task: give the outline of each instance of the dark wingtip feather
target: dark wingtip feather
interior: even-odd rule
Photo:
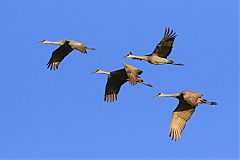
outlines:
[[[164,32],[164,36],[165,34],[166,36],[167,28],[165,28]]]
[[[173,32],[173,28],[169,34],[169,36],[171,36]]]
[[[176,38],[177,34],[176,36],[176,32],[175,31],[172,35],[171,34],[169,38]],[[173,30],[172,29],[172,31],[173,31]]]
[[[165,35],[168,35],[170,30],[169,26],[167,29],[167,34]]]
[[[174,38],[172,39],[176,38],[177,34],[176,36],[176,31],[175,33],[173,29],[170,29],[170,27],[166,27],[165,29],[164,36],[168,38],[169,39],[170,39]]]
[[[47,67],[48,69],[49,67],[50,71],[52,70],[52,66],[50,62],[48,62]]]

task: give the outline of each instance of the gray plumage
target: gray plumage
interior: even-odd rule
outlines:
[[[108,72],[101,70],[97,70],[93,73],[101,74],[105,74],[108,75],[107,83],[105,89],[104,101],[107,102],[115,102],[113,101],[117,100],[117,96],[119,92],[122,85],[128,81],[129,81],[130,85],[134,86],[135,85],[138,83],[139,83],[152,87],[152,86],[153,85],[144,83],[144,81],[138,76],[144,72],[135,67],[125,63],[123,69],[115,70],[117,71]]]
[[[54,70],[58,69],[58,67],[62,60],[71,52],[75,49],[79,51],[84,54],[88,53],[87,52],[87,49],[93,50],[97,50],[94,48],[88,48],[85,44],[71,40],[63,40],[54,42],[52,41],[44,40],[40,42],[44,44],[51,44],[60,45],[59,48],[58,48],[53,52],[51,57],[47,65],[47,68],[50,68],[50,70]]]
[[[209,102],[201,97],[203,96],[202,94],[190,91],[182,91],[184,92],[173,94],[166,94],[160,93],[156,96],[161,97],[174,97],[178,99],[179,101],[179,103],[175,110],[173,111],[172,116],[170,127],[170,132],[169,137],[170,135],[171,139],[176,141],[176,140],[181,138],[182,134],[187,122],[191,117],[194,112],[196,107],[200,104],[206,104],[213,105],[217,105],[217,103],[215,102]]]
[[[177,35],[176,34],[176,33],[172,31],[174,30],[170,30],[170,28],[165,28],[164,35],[163,37],[156,47],[152,53],[147,55],[141,56],[137,56],[132,54],[132,52],[131,52],[127,55],[122,58],[128,58],[142,60],[147,61],[152,64],[156,65],[165,64],[171,64],[180,66],[184,65],[180,63],[176,63],[171,60],[168,60],[167,58],[171,52],[172,50],[174,41]]]

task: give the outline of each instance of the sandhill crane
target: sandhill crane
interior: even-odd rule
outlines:
[[[153,85],[144,83],[144,82],[139,76],[144,72],[137,68],[128,64],[124,63],[124,68],[122,69],[111,72],[107,72],[99,69],[92,73],[100,74],[104,74],[108,75],[108,78],[107,83],[105,89],[104,101],[107,102],[114,102],[116,99],[117,101],[117,96],[119,92],[121,87],[125,82],[129,81],[129,83],[133,86],[137,83],[139,83],[152,87],[152,86]]]
[[[178,99],[179,101],[179,103],[175,110],[174,110],[172,114],[172,118],[170,126],[170,132],[169,137],[171,137],[171,139],[176,141],[176,140],[181,138],[182,134],[187,122],[190,118],[195,110],[199,103],[200,104],[217,105],[217,103],[215,102],[209,102],[205,99],[202,98],[203,94],[200,94],[195,92],[187,91],[182,91],[184,92],[173,94],[166,94],[160,93],[155,96],[156,97],[174,97]]]
[[[171,60],[166,59],[169,55],[172,49],[173,43],[175,39],[176,35],[177,36],[175,32],[174,34],[172,29],[171,31],[169,27],[165,29],[164,35],[161,41],[156,47],[152,53],[147,55],[141,56],[137,56],[132,54],[132,52],[131,52],[127,55],[122,58],[128,58],[142,60],[147,61],[152,64],[158,65],[163,64],[171,64],[180,66],[184,65],[180,63],[176,63]]]
[[[60,47],[58,48],[53,52],[51,57],[47,65],[48,67],[46,68],[50,68],[50,70],[54,69],[52,70],[58,69],[58,67],[61,61],[71,52],[75,49],[79,51],[84,54],[88,53],[87,52],[87,49],[92,50],[96,50],[96,48],[88,48],[85,44],[71,40],[64,40],[56,41],[56,42],[45,40],[43,40],[39,43],[48,44],[60,45]]]

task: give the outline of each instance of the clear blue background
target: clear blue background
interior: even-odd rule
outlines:
[[[204,1],[178,0],[163,1],[155,0],[137,1],[121,0],[87,0],[83,1],[71,0],[48,0],[34,1],[26,0],[18,1],[1,1],[1,30],[0,97],[0,158],[79,158],[141,158],[145,159],[154,158],[237,158],[238,154],[239,128],[238,107],[238,73],[238,2],[233,0]],[[199,106],[184,130],[182,139],[176,142],[170,140],[168,136],[171,114],[179,101],[169,98],[155,99],[151,97],[160,92],[169,93],[176,93],[186,89],[203,93],[205,98],[220,103],[216,108],[205,105]],[[154,85],[154,89],[139,85],[132,87],[128,84],[123,85],[116,103],[106,104],[103,100],[106,76],[89,74],[97,69],[111,71],[122,68],[122,62],[129,63],[143,70],[142,79]],[[120,58],[130,51],[137,55],[150,54],[162,37],[164,28],[168,26],[172,28],[178,33],[172,53],[169,59],[186,64],[182,67],[169,65],[155,66],[146,62]],[[71,39],[85,43],[90,47],[96,47],[98,51],[90,51],[86,56],[74,50],[61,64],[58,71],[49,71],[46,66],[52,52],[58,46],[50,45],[44,45],[36,42],[44,39],[55,41],[65,39]]]

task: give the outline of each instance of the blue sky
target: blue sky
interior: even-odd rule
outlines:
[[[180,0],[160,1],[155,0],[139,1],[120,0],[116,1],[104,0],[72,0],[32,1],[28,0],[16,1],[1,1],[1,56],[0,71],[1,75],[0,84],[0,158],[29,158],[33,159],[42,158],[68,159],[73,158],[79,159],[94,158],[119,158],[128,159],[137,158],[175,159],[179,158],[190,159],[204,158],[208,159],[217,158],[238,158],[239,125],[238,92],[239,87],[238,52],[238,2],[233,0],[203,1]],[[220,103],[216,108],[205,105],[199,106],[184,130],[182,140],[175,142],[168,138],[171,115],[178,102],[175,98],[154,99],[151,97],[160,92],[171,93],[176,93],[186,89],[203,93],[205,98]],[[106,76],[89,74],[97,69],[111,71],[122,68],[122,62],[133,65],[143,70],[142,79],[153,84],[155,88],[150,88],[140,85],[132,87],[128,84],[124,85],[119,94],[117,103],[106,104],[103,100]],[[169,65],[155,66],[145,62],[120,58],[130,51],[137,55],[150,54],[162,37],[164,28],[168,26],[175,30],[178,35],[174,43],[174,47],[169,59],[186,64],[182,67]],[[58,71],[49,71],[46,66],[52,52],[57,46],[40,44],[36,42],[44,39],[53,40],[71,39],[85,43],[91,47],[96,47],[97,51],[90,51],[86,56],[74,51],[61,63]]]

